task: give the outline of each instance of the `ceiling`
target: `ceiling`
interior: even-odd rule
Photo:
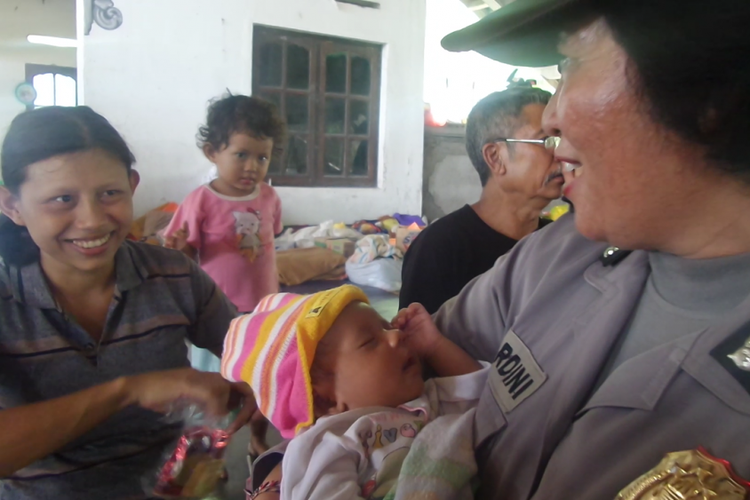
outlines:
[[[513,0],[461,0],[462,2],[480,18],[481,18],[495,10],[511,2]]]
[[[11,46],[18,47],[26,43],[26,36],[30,34],[52,36],[68,38],[76,38],[76,0],[0,0],[0,46]]]

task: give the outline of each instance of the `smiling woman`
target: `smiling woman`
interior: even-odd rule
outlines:
[[[135,159],[121,136],[104,118],[88,108],[50,107],[24,113],[13,121],[2,147],[2,172],[5,185],[0,188],[0,297],[0,482],[0,498],[14,500],[54,497],[63,499],[146,498],[140,478],[157,463],[165,445],[175,438],[176,429],[157,415],[177,399],[187,398],[220,415],[229,412],[232,391],[247,401],[230,431],[247,422],[255,407],[251,392],[245,384],[231,384],[215,374],[207,374],[188,369],[186,340],[221,355],[224,335],[236,310],[216,286],[196,265],[178,252],[125,241],[132,221],[132,196],[140,178],[132,168]]]
[[[3,151],[3,178],[6,188],[0,192],[0,204],[7,217],[0,221],[0,232],[10,237],[0,237],[0,255],[10,264],[23,266],[41,257],[59,265],[83,265],[89,269],[99,263],[113,261],[113,255],[128,234],[132,217],[132,195],[138,183],[138,173],[131,169],[135,159],[122,138],[103,118],[86,107],[64,112],[61,108],[48,108],[19,116],[8,134]],[[99,261],[76,258],[71,246],[83,250],[97,250],[103,257]],[[31,132],[32,126],[40,139],[49,141],[44,149],[34,148],[36,144],[18,140]],[[37,127],[45,117],[67,127],[62,135],[55,129]],[[90,121],[90,130],[83,129],[82,120]],[[97,247],[92,246],[91,241],[106,239]],[[52,148],[58,149],[61,154],[49,155]]]

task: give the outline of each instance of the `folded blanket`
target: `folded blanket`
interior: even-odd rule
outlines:
[[[473,424],[475,408],[466,413],[442,415],[426,425],[414,440],[411,448],[405,458],[397,482],[385,498],[399,500],[472,500],[476,482],[472,480],[477,476],[477,467],[473,446]]]
[[[337,275],[342,280],[345,276],[344,266],[346,261],[344,256],[330,250],[317,247],[277,251],[276,260],[280,284],[287,286],[292,286],[316,279],[333,279]]]

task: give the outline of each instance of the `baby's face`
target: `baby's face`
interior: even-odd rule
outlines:
[[[419,397],[424,389],[421,365],[418,358],[404,343],[403,333],[395,329],[370,306],[359,301],[346,307],[324,338],[325,346],[322,362],[326,370],[332,374],[332,384],[331,393],[339,409],[349,410],[373,406],[396,407]]]

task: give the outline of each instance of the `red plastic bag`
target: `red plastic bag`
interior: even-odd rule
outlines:
[[[190,406],[181,412],[184,423],[184,430],[176,445],[166,457],[162,466],[159,470],[155,480],[148,481],[148,495],[153,497],[175,499],[202,499],[211,495],[216,489],[225,469],[225,454],[230,438],[225,429],[230,421],[230,417],[218,419],[208,417],[195,406]]]

